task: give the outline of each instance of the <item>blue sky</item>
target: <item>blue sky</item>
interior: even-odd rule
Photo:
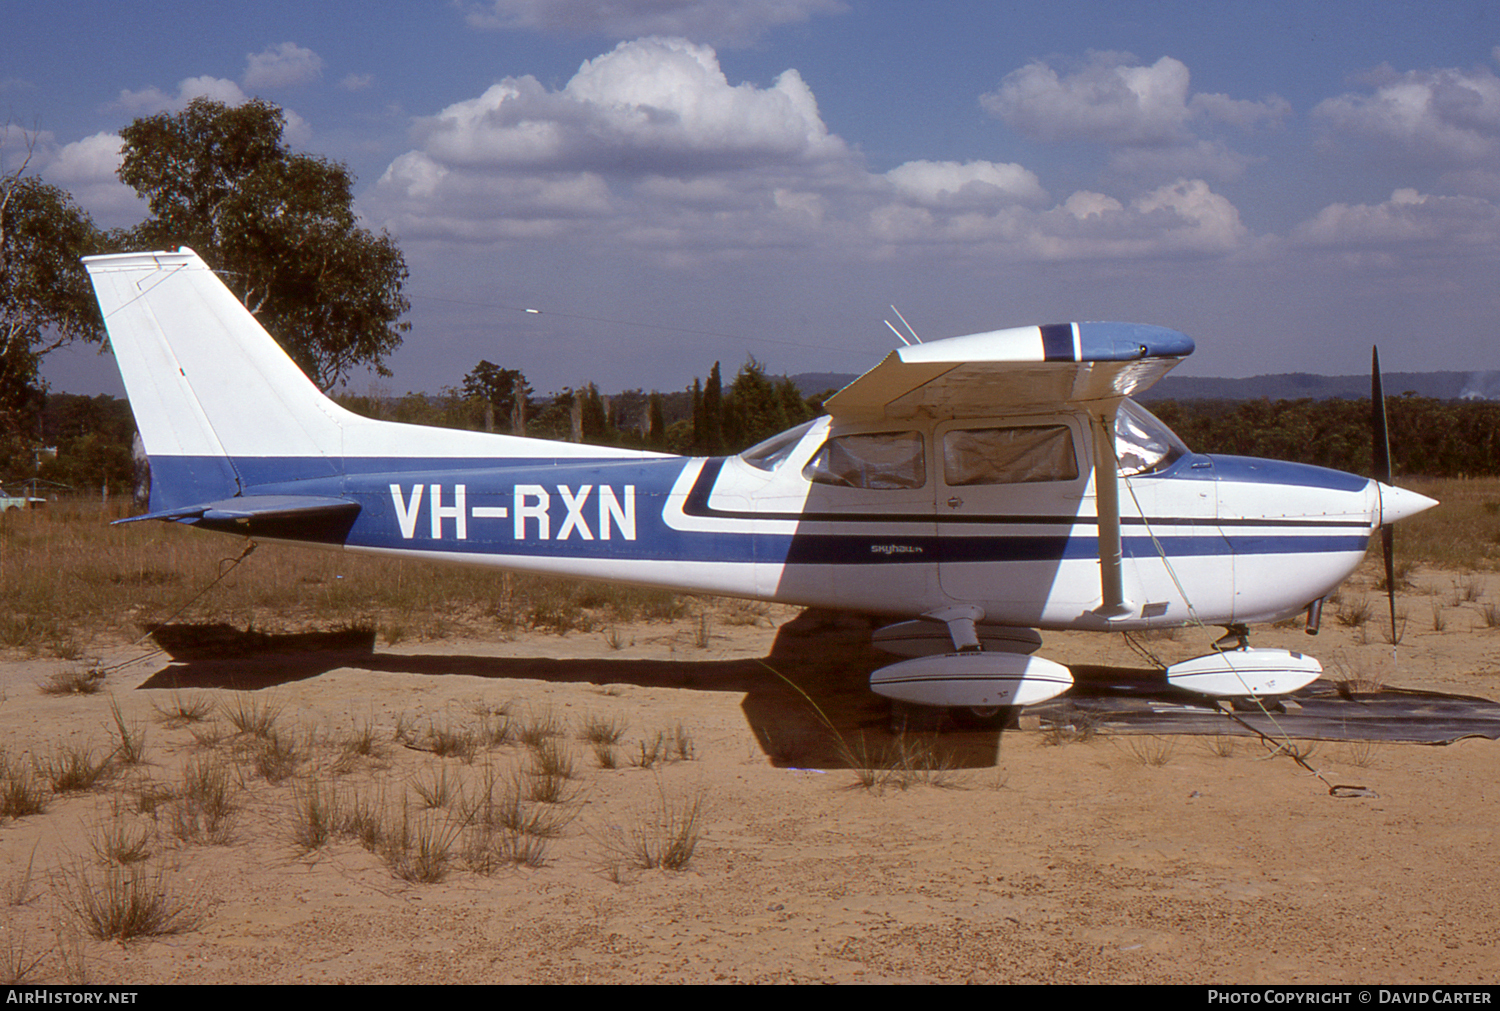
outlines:
[[[396,235],[411,267],[412,331],[378,388],[395,393],[454,385],[481,358],[522,369],[542,392],[594,380],[604,388],[682,389],[718,359],[731,372],[751,353],[775,371],[863,371],[896,342],[883,323],[893,301],[925,338],[1066,319],[1122,319],[1179,327],[1199,343],[1185,375],[1362,371],[1376,342],[1387,370],[1500,369],[1500,7],[1483,2],[1241,3],[880,3],[857,0],[463,0],[405,5],[259,3],[206,11],[200,3],[25,5],[9,13],[0,49],[0,106],[8,119],[0,161],[12,168],[34,133],[33,171],[67,189],[105,226],[138,221],[143,207],[114,177],[119,129],[137,116],[178,109],[197,94],[233,102],[259,95],[286,108],[293,145],[349,164],[365,224]],[[54,390],[117,392],[109,360],[73,353],[47,366]]]

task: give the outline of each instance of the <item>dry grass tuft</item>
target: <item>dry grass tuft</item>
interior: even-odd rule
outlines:
[[[1237,749],[1235,737],[1227,735],[1215,735],[1206,739],[1206,746],[1209,753],[1215,757],[1228,759],[1234,756]]]
[[[435,884],[445,879],[451,868],[454,847],[463,825],[448,816],[441,820],[431,813],[421,814],[413,819],[403,802],[398,816],[388,820],[382,829],[377,851],[397,878],[414,883]]]
[[[1148,767],[1162,767],[1169,764],[1175,754],[1177,746],[1177,738],[1152,735],[1125,735],[1119,739],[1126,751],[1136,763]]]
[[[888,740],[879,750],[872,750],[862,734],[856,748],[843,748],[843,757],[855,771],[858,786],[877,793],[891,787],[902,791],[917,787],[955,788],[960,785],[951,754],[939,748],[935,737],[900,734]]]
[[[226,846],[232,839],[232,823],[238,810],[237,795],[239,787],[228,763],[217,755],[188,761],[169,811],[168,822],[170,832],[184,842]]]
[[[619,864],[642,870],[659,869],[677,872],[688,867],[701,840],[706,809],[706,797],[701,789],[682,795],[670,795],[658,782],[658,798],[649,808],[632,812],[630,824],[614,827],[605,837],[605,847],[618,878]]]
[[[89,845],[101,863],[127,866],[145,861],[154,854],[157,833],[153,829],[134,820],[123,817],[119,810],[110,820],[98,826],[89,838]]]
[[[109,755],[98,756],[91,745],[81,746],[58,744],[51,756],[38,760],[38,770],[48,781],[53,792],[59,794],[83,792],[91,789],[108,777],[112,770]]]
[[[275,732],[283,707],[279,702],[264,700],[245,694],[239,694],[221,707],[225,717],[240,734],[258,738],[268,738]]]
[[[426,777],[420,772],[412,778],[410,785],[427,809],[447,808],[463,795],[461,786],[457,778],[450,779],[447,765],[439,767],[436,773],[429,771]]]
[[[273,729],[264,735],[255,737],[250,750],[251,763],[256,772],[269,783],[279,783],[292,776],[307,757],[307,750],[296,734],[285,730]]]
[[[322,848],[338,834],[342,825],[340,798],[336,785],[313,778],[293,786],[291,833],[293,842],[303,854]]]
[[[530,803],[522,796],[528,791],[526,777],[513,773],[502,782],[491,766],[487,771],[484,793],[467,813],[468,832],[464,849],[465,860],[476,872],[489,874],[506,865],[541,866],[545,863],[551,840],[559,838],[574,816],[557,805]]]
[[[592,745],[604,744],[609,745],[618,744],[629,726],[625,721],[591,714],[585,717],[583,724],[578,733],[578,738]]]
[[[0,985],[13,986],[24,984],[30,980],[31,976],[45,961],[45,954],[33,955],[26,952],[23,942],[16,937],[14,930],[6,930],[4,943],[0,945]]]
[[[1339,624],[1351,628],[1362,628],[1372,616],[1374,611],[1373,604],[1366,598],[1362,597],[1351,601],[1340,601],[1336,608],[1335,617]]]
[[[527,719],[517,728],[516,736],[522,744],[534,749],[548,739],[560,736],[565,732],[561,719],[549,708],[541,711],[529,713]]]
[[[163,870],[140,867],[123,867],[111,864],[98,871],[81,861],[59,872],[56,890],[63,906],[85,932],[97,939],[127,941],[135,938],[171,935],[195,929],[202,920],[197,897],[179,895],[168,886]]]
[[[214,708],[213,699],[203,695],[185,696],[179,692],[174,691],[166,704],[153,701],[152,705],[160,720],[171,729],[201,722],[207,719]]]
[[[111,716],[115,727],[114,732],[117,742],[111,759],[121,767],[134,767],[145,763],[147,732],[145,727],[139,720],[127,720],[122,711],[117,698],[111,696],[110,703]]]
[[[26,906],[36,898],[34,887],[34,869],[36,850],[40,843],[34,843],[25,871],[0,882],[0,905],[11,907]]]
[[[1080,710],[1072,712],[1067,723],[1049,725],[1042,730],[1042,745],[1047,746],[1062,746],[1075,743],[1088,743],[1096,737],[1098,729],[1098,718],[1092,713]]]
[[[47,789],[38,776],[35,767],[29,762],[14,761],[0,751],[0,818],[19,818],[42,813],[46,810],[49,797]]]
[[[70,694],[89,695],[96,694],[103,690],[105,683],[105,675],[102,669],[95,667],[87,669],[71,669],[57,671],[44,680],[39,686],[41,693],[48,695],[66,695]]]

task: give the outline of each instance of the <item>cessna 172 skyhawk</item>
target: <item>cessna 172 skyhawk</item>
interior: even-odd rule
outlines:
[[[1315,609],[1360,563],[1373,531],[1436,503],[1383,482],[1301,464],[1196,454],[1129,396],[1147,388],[1194,350],[1191,339],[1167,328],[1123,323],[1082,323],[1020,327],[904,346],[831,398],[824,416],[734,456],[708,459],[375,421],[355,415],[323,396],[195,253],[185,250],[92,257],[86,260],[153,474],[147,518],[262,538],[872,613],[903,619],[875,633],[877,646],[906,658],[871,674],[873,690],[908,703],[988,709],[1041,702],[1072,686],[1069,668],[1036,655],[1043,629],[1133,630],[1190,624],[1226,625],[1225,648],[1167,669],[1171,683],[1214,696],[1262,696],[1294,691],[1319,675],[1318,661],[1291,651],[1246,648],[1243,626]]]

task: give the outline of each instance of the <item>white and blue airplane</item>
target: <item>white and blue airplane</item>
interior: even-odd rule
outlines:
[[[265,539],[885,615],[896,621],[875,633],[876,645],[904,659],[870,675],[873,690],[910,704],[993,710],[1051,699],[1074,683],[1067,666],[1037,655],[1042,630],[1126,631],[1197,624],[1229,628],[1211,653],[1167,669],[1172,684],[1215,697],[1275,696],[1302,688],[1322,671],[1316,660],[1293,651],[1247,647],[1245,626],[1307,612],[1314,626],[1320,602],[1360,565],[1373,532],[1436,502],[1384,482],[1306,465],[1195,453],[1130,396],[1150,386],[1194,350],[1185,334],[1152,325],[1086,322],[1005,329],[903,346],[826,402],[827,414],[732,457],[700,458],[377,421],[352,414],[323,395],[195,253],[185,250],[90,257],[86,261],[153,475],[148,513],[123,522],[154,519]]]

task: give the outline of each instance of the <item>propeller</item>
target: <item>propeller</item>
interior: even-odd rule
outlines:
[[[1392,475],[1386,407],[1379,361],[1378,347],[1372,347],[1371,375],[1373,476],[1382,486],[1382,492],[1392,484]],[[1382,522],[1381,536],[1391,624],[1392,641],[1398,641],[1396,610],[1393,528],[1391,522]]]

